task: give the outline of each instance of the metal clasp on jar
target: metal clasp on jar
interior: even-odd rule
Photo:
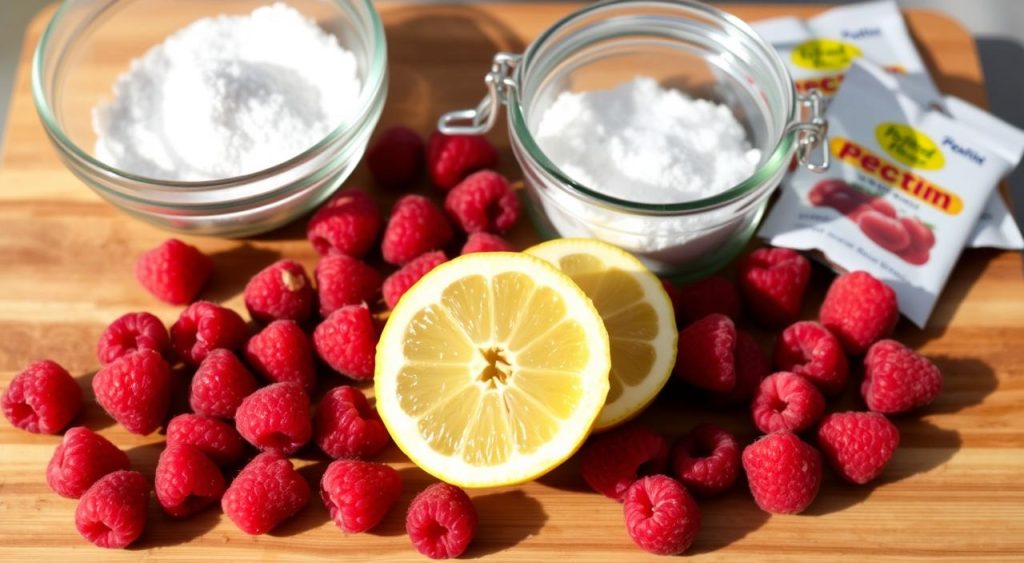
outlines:
[[[499,52],[494,57],[491,69],[484,80],[489,92],[475,108],[454,111],[443,114],[438,121],[438,128],[441,133],[452,135],[461,134],[480,135],[488,132],[496,123],[499,111],[499,104],[506,102],[508,91],[517,88],[517,84],[512,75],[516,67],[522,59],[522,55],[504,52]]]
[[[800,165],[813,172],[822,173],[830,167],[830,155],[828,145],[828,123],[823,114],[823,99],[821,93],[817,90],[812,90],[805,94],[798,94],[797,99],[798,107],[796,113],[798,117],[786,127],[783,136],[792,133],[796,135],[796,147],[795,154]],[[815,159],[811,158],[816,150],[819,156]]]

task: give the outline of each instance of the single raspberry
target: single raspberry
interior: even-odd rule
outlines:
[[[823,421],[818,430],[818,445],[833,469],[845,480],[859,484],[865,484],[878,476],[887,464],[898,446],[900,437],[898,429],[882,414],[871,412],[845,412],[829,414]]]
[[[444,203],[445,210],[455,223],[466,233],[488,232],[493,233],[505,233],[518,221],[520,210],[519,201],[505,177],[493,171],[484,170],[474,173],[464,179],[447,194]]]
[[[683,286],[677,289],[677,296],[675,301],[677,318],[684,326],[716,313],[724,315],[735,321],[741,315],[741,303],[739,293],[733,282],[721,276],[712,276],[691,284]]]
[[[189,400],[191,408],[195,413],[206,416],[228,419],[234,418],[235,412],[244,398],[257,390],[260,386],[255,378],[233,352],[223,349],[217,349],[210,352],[202,362],[192,379]]]
[[[291,381],[300,384],[307,391],[313,390],[316,380],[316,368],[309,338],[298,324],[289,320],[279,320],[271,323],[249,340],[245,348],[245,358],[252,367],[267,380],[271,382]]]
[[[365,161],[376,184],[387,189],[402,190],[411,187],[419,178],[423,170],[425,157],[425,144],[420,135],[409,127],[401,126],[393,126],[380,133],[366,154]]]
[[[654,475],[637,480],[625,493],[623,507],[627,532],[634,542],[645,551],[661,555],[676,555],[684,552],[691,546],[700,528],[701,518],[699,507],[686,488],[672,478],[662,475]]]
[[[382,277],[374,268],[354,258],[344,255],[330,255],[322,258],[318,264],[315,273],[317,281],[321,316],[326,317],[341,307],[373,301],[381,289]]]
[[[359,381],[367,381],[372,379],[374,374],[376,347],[379,337],[379,332],[370,314],[369,309],[364,303],[360,305],[349,305],[335,311],[314,330],[313,341],[318,356],[334,370],[352,379]]]
[[[310,440],[312,432],[309,398],[298,384],[287,382],[272,384],[257,391],[245,398],[237,410],[235,418],[237,430],[249,443],[264,451],[275,451],[287,455],[295,452]]]
[[[831,396],[837,395],[845,385],[849,372],[848,362],[841,344],[831,332],[819,323],[811,321],[801,321],[791,325],[784,330],[777,339],[773,359],[776,370],[792,372],[805,378],[815,385],[825,394]]]
[[[181,414],[171,419],[167,427],[166,446],[186,445],[195,447],[221,467],[233,467],[239,464],[245,456],[246,447],[241,437],[233,426],[217,419],[194,414]]]
[[[736,344],[733,359],[736,383],[730,391],[707,391],[708,398],[712,404],[720,406],[733,406],[741,404],[748,404],[754,396],[762,380],[771,373],[769,362],[761,348],[754,337],[745,331],[736,329]]]
[[[159,352],[166,358],[170,356],[170,343],[167,329],[157,317],[147,312],[136,312],[123,315],[111,323],[103,332],[97,344],[97,356],[101,365],[106,365],[131,352],[142,349],[150,349]]]
[[[422,255],[407,264],[389,276],[383,283],[382,291],[385,302],[389,308],[393,309],[405,292],[424,276],[436,267],[448,260],[443,251],[434,251]]]
[[[822,474],[820,453],[790,431],[781,431],[764,436],[745,448],[742,454],[742,463],[752,495],[761,510],[772,513],[794,514],[801,512],[813,502],[819,490]]]
[[[910,411],[930,404],[939,394],[943,387],[943,376],[940,370],[928,359],[896,341],[886,339],[872,345],[864,359],[865,373],[861,388],[862,397],[870,410],[886,414],[894,414]]]
[[[393,207],[383,238],[381,249],[384,261],[394,265],[403,265],[426,253],[443,247],[452,237],[454,233],[451,225],[443,212],[430,200],[420,195],[407,195],[398,200]]]
[[[368,458],[374,456],[390,444],[391,439],[376,409],[370,406],[364,394],[358,389],[348,386],[339,386],[329,391],[318,405],[314,422],[314,441],[328,455],[333,458]]]
[[[435,131],[428,139],[426,156],[429,172],[433,183],[444,191],[451,189],[472,172],[487,168],[492,168],[498,163],[498,152],[485,137],[474,135],[446,135]]]
[[[175,239],[169,239],[157,247],[142,254],[135,263],[135,274],[139,283],[154,296],[167,303],[175,305],[189,304],[199,293],[210,277],[213,267],[212,261],[197,248]]]
[[[225,490],[224,478],[216,464],[199,449],[187,444],[168,445],[159,457],[155,471],[154,488],[158,502],[167,514],[174,517],[184,517],[195,513],[219,500]]]
[[[421,491],[411,502],[406,515],[406,529],[411,541],[418,552],[433,559],[455,558],[463,553],[475,535],[478,521],[476,510],[470,498],[461,488],[445,483],[436,483]]]
[[[513,249],[510,243],[498,236],[490,233],[480,232],[469,234],[466,242],[461,249],[461,255],[479,252],[511,252]]]
[[[298,512],[308,504],[311,494],[309,485],[286,457],[276,452],[265,452],[252,459],[233,480],[223,495],[221,502],[224,513],[244,532],[251,535],[259,535],[269,531]]]
[[[49,485],[58,495],[69,498],[80,498],[90,486],[104,476],[115,471],[130,469],[130,461],[126,454],[105,438],[83,426],[78,426],[69,429],[56,449],[47,467],[46,476]]]
[[[134,471],[120,470],[108,474],[98,480],[83,494],[75,511],[75,520],[76,528],[83,537],[99,547],[108,548],[122,548],[128,546],[140,537],[146,525],[149,493],[149,485],[141,473]]]
[[[312,317],[317,294],[306,272],[302,265],[292,260],[279,260],[262,270],[250,279],[244,289],[244,301],[251,318],[257,322],[268,323],[274,320],[290,320],[301,323]]]
[[[130,432],[142,435],[150,434],[160,426],[168,412],[173,376],[166,362],[160,354],[152,350],[140,350],[122,357],[97,372],[92,381],[92,387],[97,401],[111,417],[120,423]]]
[[[678,352],[675,367],[675,374],[696,387],[716,391],[729,391],[736,386],[735,362],[736,330],[732,320],[721,314],[711,314],[680,331],[678,338]]]
[[[347,189],[336,195],[320,208],[311,218],[307,226],[307,237],[317,253],[323,256],[334,254],[342,254],[361,259],[372,247],[383,224],[383,217],[375,201],[366,193],[357,189]]]
[[[170,336],[172,347],[179,358],[189,365],[196,366],[214,349],[221,348],[237,351],[245,341],[248,331],[245,321],[234,311],[206,301],[200,301],[192,304],[182,312],[179,318],[170,328]]]
[[[759,323],[770,326],[779,326],[791,323],[798,319],[806,288],[810,279],[811,267],[809,261],[796,251],[784,248],[759,248],[741,258],[738,264],[738,276],[740,288],[748,306],[754,317]]]
[[[875,342],[890,335],[894,329],[899,317],[899,312],[895,292],[886,284],[865,271],[857,271],[838,276],[831,285],[820,308],[819,316],[820,322],[837,337],[848,354],[861,355]]]
[[[696,494],[705,497],[721,494],[733,486],[740,472],[740,446],[734,435],[723,429],[712,424],[702,424],[691,429],[689,433],[677,441],[670,452],[672,472],[679,481]]]
[[[801,376],[788,372],[779,372],[769,376],[762,381],[752,402],[751,409],[754,422],[758,429],[765,433],[787,430],[797,433],[809,428],[820,420],[824,412],[825,402],[820,392],[811,382]]]
[[[332,462],[327,468],[321,480],[320,494],[324,504],[338,528],[347,533],[360,533],[372,529],[386,516],[400,496],[402,485],[399,473],[386,464],[343,459]]]
[[[643,426],[632,425],[619,428],[592,438],[582,451],[580,464],[583,477],[591,488],[607,497],[621,501],[627,489],[640,477],[665,472],[668,461],[668,445],[662,436]]]
[[[78,413],[82,404],[82,391],[72,376],[60,365],[50,360],[41,360],[31,364],[11,380],[0,401],[4,415],[15,427],[34,433],[56,434],[66,427]]]

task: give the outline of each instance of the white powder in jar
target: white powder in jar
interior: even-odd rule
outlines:
[[[296,156],[354,117],[361,88],[356,57],[338,44],[338,40],[291,7],[278,2],[243,16],[222,16],[200,19],[177,31],[136,60],[115,82],[113,99],[101,103],[93,109],[93,126],[97,136],[95,155],[99,160],[125,171],[162,180],[195,181],[221,179],[256,172]]]
[[[552,162],[573,179],[594,190],[627,201],[650,203],[679,203],[703,198],[725,191],[749,177],[757,166],[762,152],[751,147],[744,129],[727,106],[703,99],[694,99],[675,89],[664,89],[651,77],[638,77],[612,89],[581,92],[562,92],[543,113],[534,133],[539,146]]]

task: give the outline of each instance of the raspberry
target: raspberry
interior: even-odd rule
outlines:
[[[428,139],[426,156],[429,172],[433,183],[444,191],[451,189],[472,172],[487,168],[492,168],[498,163],[498,152],[485,137],[473,135],[446,135],[435,131]]]
[[[97,372],[92,381],[92,387],[97,401],[111,417],[120,423],[130,432],[142,435],[150,434],[160,426],[168,412],[172,381],[172,375],[169,367],[160,354],[152,350],[140,350],[124,356]]]
[[[461,488],[445,483],[436,483],[421,491],[411,502],[406,515],[406,530],[414,546],[418,552],[433,559],[455,558],[463,553],[475,535],[478,521],[476,510],[470,498]]]
[[[167,329],[159,319],[150,313],[142,312],[124,314],[111,323],[103,332],[97,344],[97,356],[101,365],[106,365],[127,354],[136,350],[149,349],[159,352],[166,358],[170,356],[170,343]]]
[[[805,378],[815,385],[825,394],[831,396],[837,395],[843,388],[847,380],[849,368],[842,346],[832,333],[819,323],[811,321],[801,321],[791,325],[784,330],[777,339],[773,359],[776,370],[792,372]]]
[[[294,383],[285,382],[272,384],[255,392],[244,399],[236,412],[236,427],[240,434],[251,444],[264,451],[274,451],[287,455],[295,452],[310,440],[312,432],[309,400],[302,387]]]
[[[329,465],[321,480],[320,494],[324,504],[338,528],[347,533],[360,533],[372,529],[386,516],[401,494],[402,483],[398,472],[387,465],[356,460],[336,460]]]
[[[254,369],[270,382],[290,381],[299,384],[308,392],[314,387],[316,380],[316,369],[311,344],[305,332],[293,321],[280,320],[273,322],[251,338],[245,346],[245,358]]]
[[[69,498],[79,498],[100,478],[114,471],[130,469],[130,462],[126,454],[105,438],[83,426],[78,426],[69,429],[56,449],[47,467],[46,476],[49,485],[58,495]]]
[[[899,431],[883,414],[869,412],[844,412],[829,414],[823,421],[818,430],[818,442],[822,452],[834,470],[845,480],[859,484],[865,484],[878,476],[890,460],[899,443]]]
[[[369,195],[359,189],[347,189],[334,196],[311,217],[307,226],[307,237],[317,253],[323,256],[334,254],[342,254],[357,258],[365,256],[374,243],[383,223],[382,215],[377,205]]]
[[[402,295],[426,274],[447,260],[443,251],[434,251],[422,255],[407,264],[392,274],[384,281],[382,291],[385,302],[389,308],[394,308]]]
[[[234,418],[235,412],[243,399],[259,388],[258,382],[237,357],[230,350],[218,349],[210,352],[202,362],[192,379],[189,402],[193,411],[201,415],[229,419]]]
[[[408,127],[394,126],[380,133],[366,155],[365,161],[376,184],[387,189],[400,190],[411,187],[421,175],[425,158],[425,143],[418,133]]]
[[[157,247],[142,254],[135,263],[135,274],[139,283],[154,296],[167,303],[175,305],[189,304],[198,294],[210,277],[213,267],[212,261],[197,248],[175,239],[169,239]]]
[[[213,349],[222,348],[236,351],[245,342],[248,330],[245,321],[234,311],[206,301],[199,301],[191,305],[182,312],[178,320],[171,326],[170,335],[172,347],[179,358],[189,365],[198,366]]]
[[[373,301],[381,289],[382,277],[374,268],[354,258],[344,255],[333,255],[322,258],[317,266],[315,274],[317,282],[321,316],[326,317],[341,307]]]
[[[665,471],[668,460],[668,445],[662,436],[645,427],[633,425],[617,429],[591,439],[582,452],[580,464],[583,477],[591,488],[607,497],[621,501],[627,489],[641,476],[661,473]]]
[[[379,337],[379,333],[371,317],[367,306],[363,304],[346,306],[334,312],[317,327],[313,334],[313,340],[316,351],[320,358],[336,371],[352,379],[359,381],[367,381],[372,379],[374,374],[376,347]]]
[[[223,467],[233,467],[243,460],[246,447],[242,439],[234,427],[222,421],[213,418],[192,414],[181,414],[171,419],[167,427],[166,446],[186,445],[195,447],[217,464]]]
[[[676,478],[690,490],[701,496],[708,497],[720,494],[731,488],[736,481],[740,470],[740,446],[734,435],[712,424],[702,424],[690,430],[688,434],[677,441],[671,452],[672,471]]]
[[[250,279],[244,289],[244,301],[251,318],[257,322],[268,323],[274,320],[291,320],[301,323],[309,319],[313,314],[316,297],[316,293],[302,265],[292,260],[279,260],[262,270]]]
[[[734,355],[737,337],[735,327],[731,319],[721,314],[712,314],[692,324],[680,332],[678,338],[678,352],[675,370],[677,376],[697,387],[714,391],[729,391],[736,386],[735,360]]]
[[[488,232],[493,233],[503,233],[510,229],[518,220],[520,212],[519,200],[503,176],[490,170],[484,170],[474,173],[464,179],[447,194],[444,204],[445,209],[454,222],[466,233]]]
[[[215,463],[196,447],[185,444],[168,445],[159,457],[155,471],[154,486],[158,502],[167,514],[174,517],[184,517],[195,513],[219,500],[225,489],[224,477]]]
[[[662,555],[676,555],[684,552],[691,546],[700,528],[701,515],[698,505],[684,487],[676,481],[663,475],[656,475],[642,478],[629,487],[624,497],[624,513],[627,532],[635,543],[646,552]]]
[[[60,365],[50,360],[42,360],[33,363],[12,379],[0,400],[5,417],[16,427],[32,433],[56,434],[66,427],[78,413],[82,404],[82,391],[72,376]]]
[[[863,270],[838,276],[831,285],[820,308],[819,316],[821,323],[837,337],[848,354],[861,355],[875,342],[891,334],[898,320],[899,314],[895,292],[888,286]]]
[[[769,433],[787,430],[797,433],[809,428],[821,418],[824,412],[825,401],[818,389],[808,380],[798,375],[788,372],[779,372],[765,378],[760,385],[751,406],[754,423],[763,433]]]
[[[739,318],[741,311],[741,304],[740,297],[735,285],[728,279],[718,276],[713,276],[691,284],[678,288],[676,299],[672,302],[677,306],[676,311],[677,318],[684,324],[690,324],[714,313],[725,315],[734,321]]]
[[[483,232],[477,232],[469,235],[466,242],[461,249],[461,255],[479,252],[509,252],[513,250],[512,246],[507,241],[496,235]]]
[[[108,474],[98,480],[83,494],[75,511],[75,520],[76,528],[83,537],[99,547],[110,548],[122,548],[128,546],[140,537],[146,525],[149,493],[149,485],[141,473],[134,471],[120,470]]]
[[[810,278],[811,269],[809,261],[795,250],[782,248],[759,248],[740,259],[738,266],[739,285],[746,302],[754,317],[759,323],[770,326],[780,326],[794,322],[799,315],[805,291]]]
[[[770,366],[768,361],[756,340],[749,333],[736,329],[736,345],[733,358],[736,382],[733,388],[728,391],[707,391],[712,404],[723,406],[731,406],[749,403],[755,394],[760,383],[770,372]]]
[[[894,414],[910,411],[929,404],[936,398],[943,388],[943,377],[941,372],[931,361],[894,340],[882,340],[872,345],[864,359],[865,373],[861,388],[862,397],[870,410],[887,414]]]
[[[742,455],[742,461],[750,489],[755,501],[762,510],[772,513],[793,514],[801,512],[812,503],[818,492],[822,475],[820,452],[789,431],[781,431],[764,436],[745,448]]]
[[[393,207],[383,238],[381,249],[384,261],[394,265],[403,265],[423,254],[442,247],[452,238],[454,232],[443,211],[427,198],[417,195],[407,195],[398,200]]]
[[[391,443],[391,439],[376,410],[370,406],[364,394],[358,389],[348,386],[339,386],[329,391],[319,403],[314,421],[314,438],[317,445],[328,455],[333,458],[366,458],[374,456]]]
[[[311,493],[309,485],[295,469],[289,460],[278,452],[265,452],[252,459],[233,480],[220,501],[224,512],[243,532],[252,535],[259,535],[269,531],[298,512],[309,503]]]

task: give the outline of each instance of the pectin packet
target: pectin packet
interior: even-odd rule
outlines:
[[[877,1],[836,7],[806,20],[793,17],[774,18],[753,23],[754,29],[778,51],[793,77],[795,88],[802,93],[816,88],[827,98],[837,94],[851,63],[858,59],[868,60],[897,76],[903,93],[924,106],[933,105],[944,108],[959,119],[972,119],[954,113],[945,104],[913,42],[897,5],[891,1]],[[994,191],[969,240],[968,246],[1013,249],[1024,249],[1024,240],[1001,195]]]
[[[842,88],[829,109],[831,168],[822,175],[800,169],[791,175],[759,234],[773,245],[822,252],[829,262],[845,271],[865,270],[890,284],[897,294],[900,310],[914,323],[923,328],[986,203],[1002,177],[1015,167],[1024,151],[1024,132],[955,97],[945,98],[953,117],[902,94],[899,81],[876,65],[859,60],[849,68]]]

